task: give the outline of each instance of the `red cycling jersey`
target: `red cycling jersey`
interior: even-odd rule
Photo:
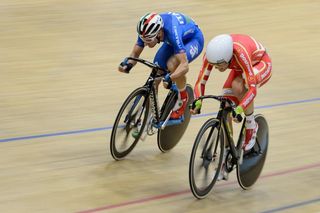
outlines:
[[[257,91],[257,87],[261,86],[269,80],[271,76],[271,70],[272,68],[271,61],[264,47],[252,37],[245,35],[235,34],[231,34],[233,42],[233,55],[229,64],[228,68],[232,69],[223,87],[224,91],[224,95],[229,97],[233,100],[244,109],[252,102],[256,95]],[[207,81],[211,72],[213,65],[209,64],[205,55],[203,58],[203,64],[199,74],[198,79],[194,88],[195,98],[197,98],[202,95],[204,95],[206,81]],[[240,103],[232,94],[231,86],[233,80],[238,76],[242,76],[245,82],[245,85],[248,90],[243,98]]]

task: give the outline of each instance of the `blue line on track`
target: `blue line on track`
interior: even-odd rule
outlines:
[[[87,129],[80,130],[68,131],[53,133],[43,134],[28,136],[17,137],[2,139],[0,139],[0,142],[9,142],[22,140],[26,140],[39,138],[48,137],[60,136],[67,135],[76,134],[80,134],[84,133],[100,131],[112,129],[112,126],[108,126],[108,127],[95,128]]]
[[[285,210],[299,207],[311,204],[318,202],[320,202],[320,198],[316,198],[316,199],[309,200],[293,204],[276,208],[261,212],[262,213],[272,213],[279,212]]]
[[[34,135],[28,136],[16,137],[0,139],[0,143],[3,142],[10,142],[17,141],[34,139],[38,138],[51,137],[76,134],[81,134],[90,132],[103,131],[112,129],[112,126],[105,126],[107,127],[93,128],[80,130],[66,131],[53,133],[43,134]],[[282,106],[293,105],[303,103],[307,103],[320,101],[320,98],[314,98],[310,99],[300,100],[295,101],[285,102],[275,104],[260,106],[254,107],[257,109],[265,109],[277,107]],[[206,117],[218,114],[215,111],[214,113],[210,113],[192,116],[192,118]]]

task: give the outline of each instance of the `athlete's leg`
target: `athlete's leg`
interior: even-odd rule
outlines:
[[[162,68],[164,69],[168,69],[167,64],[167,62],[169,59],[174,53],[173,47],[167,44],[168,43],[163,43],[163,44],[158,50],[154,58],[154,63],[158,65]]]
[[[239,103],[245,95],[247,91],[247,89],[245,86],[245,82],[243,78],[242,79],[241,71],[238,71],[232,70],[229,75],[227,81],[225,82],[224,89],[224,95],[230,98],[231,99],[238,105]],[[253,112],[253,101],[245,110],[244,112],[246,116],[246,124],[245,122],[246,131],[244,144],[248,144],[254,132],[255,127]],[[232,120],[230,115],[229,114],[228,120],[230,126]]]
[[[272,75],[272,63],[270,58],[266,52],[262,59],[258,64],[254,66],[255,77],[257,85],[258,89],[259,88],[267,82],[268,82]]]
[[[158,50],[154,58],[154,60],[153,62],[158,65],[162,68],[164,69],[168,69],[167,65],[167,61],[168,61],[171,55],[173,55],[174,52],[172,47],[165,43],[158,49]],[[157,81],[155,84],[156,90],[158,90],[158,87],[161,81]]]
[[[254,113],[253,115],[254,109],[254,101],[251,101],[253,102],[249,105],[245,111],[246,117],[246,133],[245,146],[245,150],[250,150],[254,145],[256,141],[256,136],[258,129],[259,128],[254,119]],[[271,61],[268,55],[266,54],[265,54],[261,61],[253,66],[253,70],[255,75],[256,84],[257,88],[262,86],[264,84],[270,79],[272,66]]]
[[[186,52],[185,52],[187,57],[188,63],[190,63],[199,56],[202,51],[204,43],[203,35],[202,34],[200,30],[193,38],[189,40],[184,44]],[[179,96],[179,100],[183,101],[182,102],[180,109],[174,112],[171,117],[175,119],[180,117],[184,112],[188,99],[188,95],[186,89],[186,81],[187,83],[186,75],[183,75],[176,79],[175,81],[180,92]],[[173,72],[176,70],[179,65],[179,62],[175,54],[168,59],[167,66],[170,71]]]
[[[253,71],[254,71],[257,88],[259,88],[267,82],[271,77],[272,64],[270,59],[266,52],[265,54],[259,63],[255,64],[253,67]],[[253,111],[254,113],[254,99],[252,102],[244,111],[248,121],[250,120],[254,120]],[[251,125],[252,128],[255,125]],[[247,92],[245,90],[245,92],[243,95]],[[244,88],[245,88],[245,86],[241,87]]]
[[[204,41],[201,31],[199,31],[194,37],[189,40],[184,44],[188,63],[190,63],[199,56],[203,49]],[[179,62],[176,56],[174,55],[172,55],[167,62],[168,71],[169,70],[171,71],[169,72],[174,72],[178,66],[179,64]],[[186,75],[182,76],[175,80],[179,89],[183,89],[185,87],[186,81]]]
[[[187,104],[188,99],[188,95],[186,89],[186,76],[184,75],[174,80],[179,90],[178,96],[178,100],[176,104],[173,109],[174,110],[172,114],[171,115],[171,119],[179,119],[183,114]],[[168,70],[172,73],[175,71],[179,64],[179,62],[177,58],[173,55],[174,56],[171,56],[167,63]]]
[[[239,101],[241,101],[247,92],[248,90],[245,85],[245,82],[241,75],[238,75],[232,82],[232,89],[235,95]],[[253,113],[254,105],[254,101],[252,101],[247,107],[244,111],[245,115],[248,115]]]
[[[239,100],[241,100],[243,91],[242,84],[243,84],[243,80],[241,77],[241,71],[231,70],[226,81],[225,81],[222,92],[223,96],[227,97],[230,99],[237,105],[239,104]]]
[[[237,77],[241,76],[241,72],[239,72],[235,70],[231,70],[226,81],[225,82],[223,88],[222,93],[224,97],[228,97],[231,100],[237,105],[239,104],[238,96],[235,93],[232,88],[234,79],[239,78]],[[231,132],[232,133],[233,133],[232,118],[230,114],[229,114],[227,119],[228,121]]]
[[[170,72],[171,73],[172,73],[176,70],[179,65],[179,62],[176,56],[174,55],[170,57],[167,63],[167,67]],[[182,76],[178,77],[180,78],[175,79],[175,83],[176,83],[178,88],[181,89],[185,88],[186,82],[186,76],[184,75]]]

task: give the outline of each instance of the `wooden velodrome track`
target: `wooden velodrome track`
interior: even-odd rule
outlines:
[[[241,0],[221,1],[200,0],[148,1],[144,0],[130,1],[96,0],[92,1],[34,0],[1,0],[0,5],[0,120],[0,212],[191,212],[320,212],[320,167],[319,152],[320,88],[319,84],[320,50],[320,2],[311,0],[247,1]],[[270,127],[270,145],[266,163],[261,177],[251,190],[244,191],[237,185],[235,172],[231,173],[229,182],[219,182],[213,192],[206,199],[198,201],[191,194],[188,183],[188,164],[193,141],[201,125],[210,117],[206,114],[217,111],[217,105],[205,104],[202,117],[193,117],[187,132],[180,143],[169,153],[163,154],[158,150],[155,136],[140,143],[124,161],[116,162],[112,159],[109,150],[109,140],[114,119],[123,101],[132,90],[144,83],[149,71],[139,64],[128,76],[117,72],[117,66],[124,57],[128,55],[136,38],[135,25],[139,17],[149,11],[177,11],[185,13],[195,19],[205,34],[206,44],[211,37],[221,33],[239,33],[250,34],[266,46],[273,60],[273,75],[269,83],[259,90],[256,102],[256,113],[262,113],[267,117]],[[207,94],[219,94],[227,74],[215,72],[207,84]],[[194,85],[201,63],[200,57],[189,67],[188,82]],[[141,57],[152,61],[157,48],[145,50]]]

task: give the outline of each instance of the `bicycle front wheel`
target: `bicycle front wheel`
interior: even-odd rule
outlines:
[[[223,140],[225,137],[220,134],[224,134],[223,127],[219,128],[221,122],[217,119],[210,119],[202,126],[196,138],[191,154],[189,165],[189,182],[191,190],[194,196],[199,199],[205,198],[212,189],[218,177],[221,170],[223,160],[224,148],[224,144]]]
[[[136,145],[140,138],[144,130],[147,121],[149,110],[149,99],[147,90],[143,87],[140,87],[132,92],[127,98],[124,102],[119,111],[114,123],[111,135],[110,146],[110,151],[112,156],[115,160],[119,160],[123,158],[131,152]]]

